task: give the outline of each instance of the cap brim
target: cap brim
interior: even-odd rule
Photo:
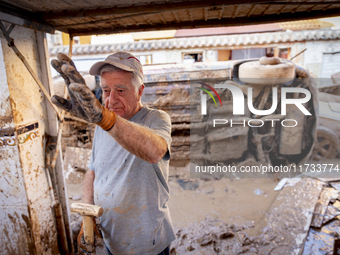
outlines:
[[[90,74],[93,75],[100,75],[100,71],[104,65],[108,65],[107,64],[118,67],[119,68],[126,71],[134,72],[134,70],[130,67],[120,63],[116,63],[108,61],[100,61],[92,65],[89,71]]]

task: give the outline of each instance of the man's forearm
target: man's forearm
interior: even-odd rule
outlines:
[[[91,170],[87,170],[87,171],[84,177],[83,184],[83,190],[82,201],[83,203],[94,204],[94,188],[93,184],[95,177],[95,172]]]
[[[117,116],[116,122],[113,128],[108,132],[123,148],[146,161],[152,163],[156,163],[160,161],[167,151],[167,143],[164,139],[147,128],[141,126]]]

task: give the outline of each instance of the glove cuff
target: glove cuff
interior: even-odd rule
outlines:
[[[102,110],[102,119],[99,123],[95,123],[100,126],[103,130],[108,131],[113,127],[116,121],[116,114],[113,112],[109,110],[103,106],[101,106]]]

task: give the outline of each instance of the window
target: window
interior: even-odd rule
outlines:
[[[280,48],[278,54],[279,52],[278,56],[279,58],[283,58],[287,59],[290,58],[290,48]]]
[[[50,47],[63,45],[62,33],[58,31],[56,31],[55,34],[46,34],[46,37],[49,48]]]
[[[203,61],[203,53],[201,52],[199,53],[182,53],[182,62],[185,63],[204,62]]]
[[[274,48],[266,48],[266,57],[274,57]]]
[[[80,44],[80,40],[79,36],[75,36],[74,38],[73,36],[73,44],[75,45],[79,45]]]
[[[136,56],[139,61],[140,61],[142,65],[147,65],[152,64],[152,55],[138,55]]]
[[[267,49],[265,48],[256,48],[254,49],[242,49],[232,50],[231,59],[234,60],[239,60],[253,58],[260,58],[267,55],[266,54]]]

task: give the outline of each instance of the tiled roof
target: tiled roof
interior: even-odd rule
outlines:
[[[315,19],[313,20],[305,20],[289,22],[279,23],[277,25],[282,28],[286,30],[305,30],[314,29],[312,30],[323,28],[328,28],[334,26],[332,23],[320,20]]]
[[[293,31],[285,32],[259,33],[249,34],[231,35],[213,36],[182,38],[155,40],[141,41],[126,43],[115,44],[95,45],[73,45],[72,55],[104,54],[119,51],[127,51],[131,52],[138,51],[163,50],[196,48],[209,47],[231,47],[236,46],[259,45],[277,43],[282,43],[300,41],[325,40],[331,40],[340,39],[340,30],[322,29],[316,30]],[[68,46],[57,46],[49,49],[50,56],[54,56],[59,52],[68,53]]]

